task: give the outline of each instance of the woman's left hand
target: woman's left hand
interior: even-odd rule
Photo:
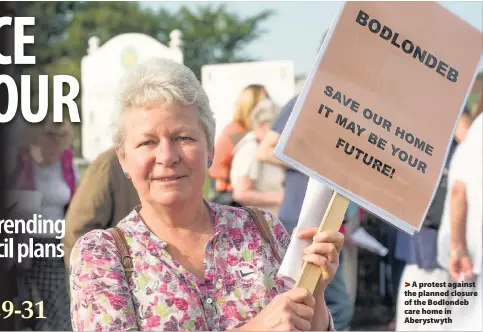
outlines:
[[[339,255],[344,243],[344,235],[339,232],[323,232],[317,233],[317,227],[303,229],[296,235],[301,239],[309,239],[313,238],[313,243],[305,249],[303,259],[306,261],[318,266],[325,271],[322,275],[315,290],[314,295],[323,294],[327,286],[335,275],[339,266]]]

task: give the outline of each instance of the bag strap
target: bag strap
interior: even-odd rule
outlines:
[[[129,284],[133,271],[133,265],[132,258],[129,253],[128,245],[125,237],[121,230],[117,227],[112,228],[106,229],[113,235],[115,242],[117,248],[121,255],[121,261],[124,268],[126,278]]]
[[[242,207],[242,209],[246,210],[250,215],[256,224],[261,234],[265,241],[269,243],[272,249],[275,258],[278,262],[280,264],[283,262],[275,246],[275,242],[271,232],[270,231],[267,221],[264,216],[262,212],[258,209],[254,207]]]

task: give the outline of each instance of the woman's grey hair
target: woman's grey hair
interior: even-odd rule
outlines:
[[[119,84],[117,96],[117,113],[118,118],[115,125],[115,133],[114,140],[116,147],[122,148],[124,141],[124,115],[134,108],[142,107],[151,105],[161,99],[168,103],[177,101],[185,105],[194,105],[198,110],[200,120],[204,128],[207,140],[209,150],[213,149],[216,126],[214,115],[210,107],[208,98],[200,83],[193,72],[187,67],[182,64],[167,59],[155,58],[139,64],[124,75]]]
[[[260,124],[266,122],[271,123],[280,112],[280,107],[271,100],[269,99],[264,99],[257,103],[252,112],[252,118],[253,128],[256,128]]]

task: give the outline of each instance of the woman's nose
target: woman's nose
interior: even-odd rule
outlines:
[[[179,161],[179,154],[177,150],[177,148],[174,143],[168,140],[164,140],[162,141],[161,141],[156,152],[156,162],[168,166]]]

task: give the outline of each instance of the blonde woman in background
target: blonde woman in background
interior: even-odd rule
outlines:
[[[215,180],[215,187],[217,194],[215,201],[224,204],[232,205],[231,197],[232,187],[229,179],[230,169],[234,151],[234,147],[237,143],[246,133],[252,129],[252,122],[251,115],[254,108],[262,99],[269,98],[268,93],[264,86],[256,84],[247,86],[241,93],[235,111],[233,119],[224,129],[215,145],[215,152],[212,165],[209,170],[209,176]]]
[[[252,113],[252,119],[253,129],[243,137],[243,139],[236,145],[230,175],[230,181],[233,187],[233,199],[240,204],[254,206],[277,215],[283,200],[283,195],[284,191],[283,184],[285,176],[285,169],[279,166],[266,162],[259,161],[257,158],[258,148],[266,133],[270,131],[273,119],[278,115],[280,109],[275,103],[268,99],[265,99],[256,105]]]
[[[33,207],[28,212],[31,219],[34,214],[39,214],[41,219],[64,220],[66,210],[76,190],[79,180],[79,170],[73,162],[73,153],[70,147],[73,137],[73,130],[70,122],[54,123],[52,114],[49,114],[43,122],[36,124],[24,124],[24,131],[25,143],[19,148],[16,159],[10,166],[12,167],[10,189],[31,191],[42,197],[40,207]],[[22,273],[23,286],[30,300],[34,303],[43,302],[43,309],[46,319],[32,319],[24,321],[34,330],[71,330],[68,295],[66,285],[66,274],[63,257],[51,257],[41,258],[33,257],[29,268]],[[45,245],[50,244],[59,245],[64,234],[47,231],[41,234],[32,234],[35,243]],[[35,306],[32,310],[37,310],[39,306]]]

